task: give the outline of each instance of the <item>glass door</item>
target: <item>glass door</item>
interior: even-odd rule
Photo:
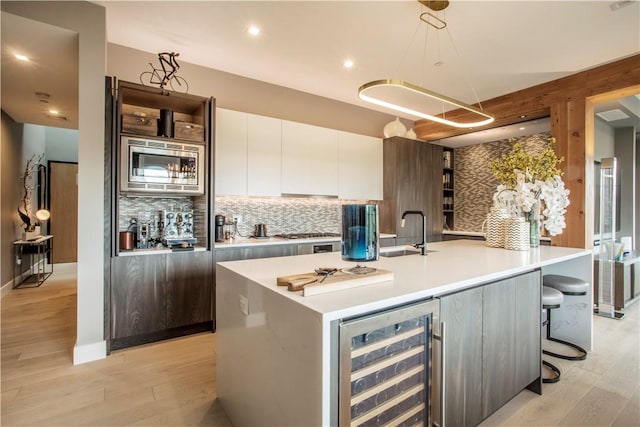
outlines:
[[[343,322],[339,325],[339,425],[344,426],[430,426],[439,416],[439,404],[440,400],[438,370],[440,353],[434,346],[434,338],[439,332],[439,300],[435,299]]]

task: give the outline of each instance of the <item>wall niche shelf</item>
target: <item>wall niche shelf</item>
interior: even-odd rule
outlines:
[[[443,147],[442,157],[443,181],[443,205],[442,209],[443,213],[443,230],[455,230],[454,217],[454,152],[453,148]]]

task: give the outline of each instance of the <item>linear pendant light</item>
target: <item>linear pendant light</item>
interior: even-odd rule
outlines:
[[[465,103],[443,95],[434,92],[402,80],[390,79],[383,79],[366,83],[359,88],[358,93],[359,98],[364,101],[433,121],[447,125],[460,128],[468,128],[480,126],[491,123],[495,120],[494,116]],[[472,122],[458,122],[439,117],[408,107],[400,105],[391,100],[386,100],[381,97],[377,97],[373,94],[377,88],[391,88],[400,92],[410,92],[411,95],[416,94],[430,101],[435,100],[457,107],[478,115],[484,119]]]
[[[358,96],[361,100],[418,117],[458,128],[471,128],[489,124],[496,120],[494,116],[468,104],[399,79],[383,79],[369,82],[362,85],[358,90]],[[472,122],[463,122],[446,119],[444,111],[440,117],[424,112],[438,109],[444,110],[444,105],[451,106],[462,109],[477,116],[476,120]],[[439,31],[447,26],[445,21],[427,11],[420,15],[420,20]],[[422,4],[435,11],[445,10],[449,5],[449,1],[417,0]]]

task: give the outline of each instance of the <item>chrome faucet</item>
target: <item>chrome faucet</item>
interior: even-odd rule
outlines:
[[[427,255],[427,250],[426,245],[427,247],[426,230],[427,230],[426,217],[422,211],[414,210],[408,210],[403,213],[401,219],[401,227],[403,228],[405,224],[405,217],[410,214],[414,214],[422,216],[422,242],[412,245],[417,248],[421,248],[421,255]]]

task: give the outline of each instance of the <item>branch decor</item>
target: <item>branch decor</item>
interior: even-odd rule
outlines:
[[[22,209],[18,206],[17,211],[23,223],[24,231],[29,232],[34,231],[36,224],[31,222],[31,200],[34,187],[32,181],[33,176],[44,156],[44,154],[39,155],[35,154],[27,161],[24,172],[20,179],[23,188]]]

